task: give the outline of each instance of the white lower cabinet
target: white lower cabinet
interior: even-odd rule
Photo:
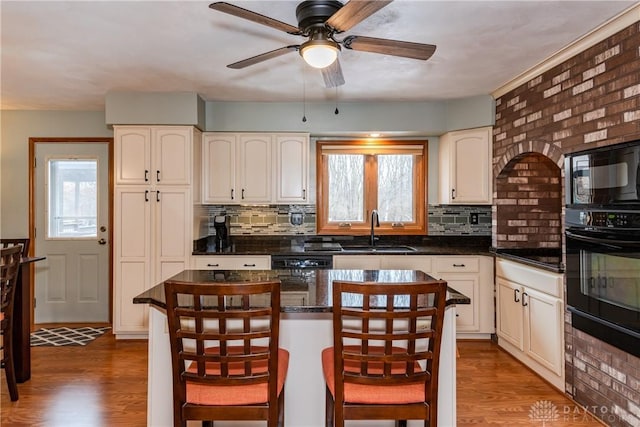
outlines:
[[[459,255],[443,256],[421,255],[334,255],[333,260],[335,269],[399,269],[420,270],[437,279],[447,280],[449,286],[467,296],[471,299],[471,303],[458,305],[456,311],[457,334],[458,338],[487,339],[495,332],[494,321],[494,301],[493,258],[485,256],[463,256]]]
[[[563,298],[562,293],[563,275],[505,260],[496,259],[496,288],[497,332],[499,345],[560,390],[564,390]]]
[[[191,236],[190,213],[191,205],[189,188],[177,186],[161,188],[151,191],[146,186],[132,186],[126,185],[116,188],[114,204],[115,214],[114,258],[115,262],[114,313],[113,331],[117,338],[142,338],[147,336],[148,324],[148,309],[143,305],[133,304],[133,298],[147,289],[187,268],[191,247]]]
[[[270,270],[271,262],[269,255],[260,256],[226,255],[205,255],[201,256],[192,256],[192,268],[206,270]]]

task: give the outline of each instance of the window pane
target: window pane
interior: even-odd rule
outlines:
[[[330,154],[328,157],[328,169],[329,173],[328,180],[328,218],[329,222],[344,221],[362,222],[364,215],[364,155],[340,154]]]
[[[97,160],[49,160],[48,211],[48,237],[53,238],[93,237],[97,236]]]
[[[413,200],[414,196],[413,179],[414,157],[411,155],[378,155],[378,211],[381,221],[388,222],[414,222]]]

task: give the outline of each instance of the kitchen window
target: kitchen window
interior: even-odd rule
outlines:
[[[317,141],[317,186],[318,190],[317,209],[317,234],[356,235],[369,234],[371,225],[371,211],[377,210],[381,226],[376,229],[376,234],[426,234],[426,165],[427,141]]]

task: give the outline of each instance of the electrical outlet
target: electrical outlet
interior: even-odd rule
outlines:
[[[478,213],[471,213],[470,216],[470,224],[475,225],[479,224],[478,223]]]

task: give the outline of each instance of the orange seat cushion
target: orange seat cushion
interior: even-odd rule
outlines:
[[[425,389],[424,382],[419,383],[389,386],[382,386],[345,383],[344,389],[345,403],[375,404],[405,404],[425,402]],[[323,349],[322,354],[323,373],[327,386],[335,397],[334,347]],[[348,371],[358,372],[360,367],[358,363],[349,362],[345,363],[345,370]],[[392,367],[392,373],[398,373],[404,372],[404,364],[401,362],[397,368]],[[398,351],[405,352],[405,349],[394,347],[394,352]],[[352,346],[345,346],[345,350],[357,348]],[[416,370],[422,370],[420,367],[416,362]],[[370,348],[370,353],[375,352],[375,348]]]
[[[186,400],[188,403],[204,405],[238,405],[261,404],[267,403],[268,399],[268,383],[263,383],[252,385],[231,386],[227,385],[221,386],[215,386],[196,383],[187,381],[186,388]],[[278,349],[278,370],[277,374],[278,392],[278,396],[282,391],[284,385],[288,368],[289,358],[289,352],[284,349]],[[266,361],[253,363],[253,369],[255,373],[266,372],[267,368]],[[208,373],[215,374],[220,374],[220,365],[217,363],[208,363],[206,369]],[[230,368],[231,373],[241,373],[245,371],[241,362],[237,369]],[[190,372],[197,372],[196,364],[191,364],[186,370]],[[214,352],[220,352],[218,348],[206,349],[207,353]],[[232,348],[229,353],[233,353]]]

